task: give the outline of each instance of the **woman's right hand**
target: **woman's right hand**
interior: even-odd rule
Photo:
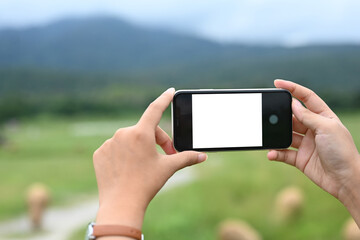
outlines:
[[[287,150],[271,150],[268,154],[269,160],[281,161],[296,167],[320,187],[337,198],[347,207],[359,226],[360,226],[360,188],[358,187],[360,183],[360,156],[350,133],[331,109],[326,104],[322,99],[309,89],[290,81],[276,80],[275,87],[289,90],[293,96],[303,102],[307,108],[304,107],[298,100],[294,99],[292,105],[293,115],[293,141],[291,146],[298,150],[285,149]]]

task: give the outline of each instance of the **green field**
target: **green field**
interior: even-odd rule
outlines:
[[[117,128],[135,123],[135,120],[123,119],[117,119],[113,120],[105,119],[59,119],[52,117],[41,117],[34,120],[19,122],[18,126],[12,126],[4,127],[7,138],[7,142],[0,149],[0,220],[25,212],[25,193],[28,186],[32,183],[37,182],[41,182],[45,184],[50,188],[54,205],[73,201],[74,196],[85,194],[96,194],[96,183],[92,163],[92,154],[96,148],[100,146],[106,139],[111,137]]]
[[[349,215],[344,207],[335,199],[321,190],[294,168],[280,163],[266,161],[266,151],[213,153],[205,163],[194,167],[197,174],[196,179],[190,183],[165,192],[155,198],[148,209],[143,229],[147,239],[199,239],[216,239],[217,228],[220,222],[228,218],[246,220],[260,232],[264,239],[340,239],[342,226]],[[96,183],[92,166],[92,152],[106,139],[110,137],[117,128],[135,123],[138,116],[129,119],[101,119],[97,118],[59,119],[52,117],[41,117],[34,119],[21,121],[16,125],[3,127],[8,142],[0,148],[0,219],[4,220],[22,213],[26,211],[24,202],[26,189],[32,182],[44,182],[51,190],[54,205],[70,203],[79,196],[96,193]],[[298,218],[284,225],[276,224],[274,220],[274,202],[276,194],[283,188],[289,186],[298,186],[305,194],[305,209]],[[353,135],[358,147],[360,147],[360,113],[347,113],[340,116]],[[73,238],[78,240],[84,234],[80,231]]]

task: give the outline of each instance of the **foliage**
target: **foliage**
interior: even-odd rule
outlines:
[[[103,17],[81,19],[67,19],[46,26],[23,29],[9,29],[0,31],[0,122],[8,119],[47,113],[66,116],[77,114],[119,114],[129,111],[140,111],[163,90],[171,86],[178,88],[238,88],[273,87],[272,80],[278,78],[288,79],[304,84],[319,93],[334,108],[358,108],[360,95],[360,45],[309,46],[296,48],[287,48],[276,46],[252,46],[237,44],[220,44],[191,36],[158,29],[150,29],[130,24],[118,19]]]

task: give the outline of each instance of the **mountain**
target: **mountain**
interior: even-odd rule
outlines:
[[[287,78],[310,83],[327,81],[332,86],[337,87],[340,77],[343,87],[352,88],[360,75],[360,46],[355,45],[335,46],[312,46],[296,48],[287,48],[276,46],[249,46],[232,44],[224,45],[197,37],[163,30],[147,28],[129,23],[121,19],[108,17],[91,17],[89,18],[74,18],[62,20],[49,25],[22,29],[8,29],[0,30],[0,69],[16,68],[37,69],[50,69],[60,71],[73,71],[85,73],[99,72],[138,76],[152,76],[157,82],[175,84],[184,83],[189,84],[195,81],[204,86],[214,83],[223,83],[228,87],[239,81],[239,87],[246,86],[262,86],[265,82],[277,77]]]
[[[10,29],[0,31],[0,67],[32,67],[71,70],[119,71],[157,67],[200,61],[209,58],[217,57],[224,51],[221,45],[205,40],[190,36],[182,35],[160,30],[143,28],[133,25],[122,20],[108,17],[94,17],[85,19],[69,19],[60,21],[47,26],[16,30]]]
[[[21,29],[0,29],[0,110],[0,120],[14,115],[17,110],[26,114],[45,111],[65,113],[87,111],[111,111],[136,108],[141,109],[163,89],[170,86],[178,88],[237,88],[272,87],[272,81],[276,78],[290,79],[305,85],[313,89],[334,106],[359,106],[360,92],[360,45],[322,45],[291,48],[276,46],[252,46],[236,44],[222,44],[197,37],[169,31],[138,26],[117,18],[105,17],[63,19],[48,25]],[[4,115],[5,108],[10,111]]]

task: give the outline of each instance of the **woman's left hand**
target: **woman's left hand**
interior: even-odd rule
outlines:
[[[141,229],[145,212],[148,205],[153,198],[173,174],[180,169],[195,164],[205,161],[207,157],[206,154],[193,151],[185,151],[178,154],[173,146],[170,138],[158,125],[164,112],[173,99],[174,89],[170,88],[154,101],[150,104],[137,124],[133,126],[117,130],[113,137],[107,140],[100,148],[96,150],[93,156],[93,161],[98,185],[100,205],[96,221],[97,224],[116,224],[129,226]],[[156,144],[160,145],[166,155],[159,153],[156,148]]]

